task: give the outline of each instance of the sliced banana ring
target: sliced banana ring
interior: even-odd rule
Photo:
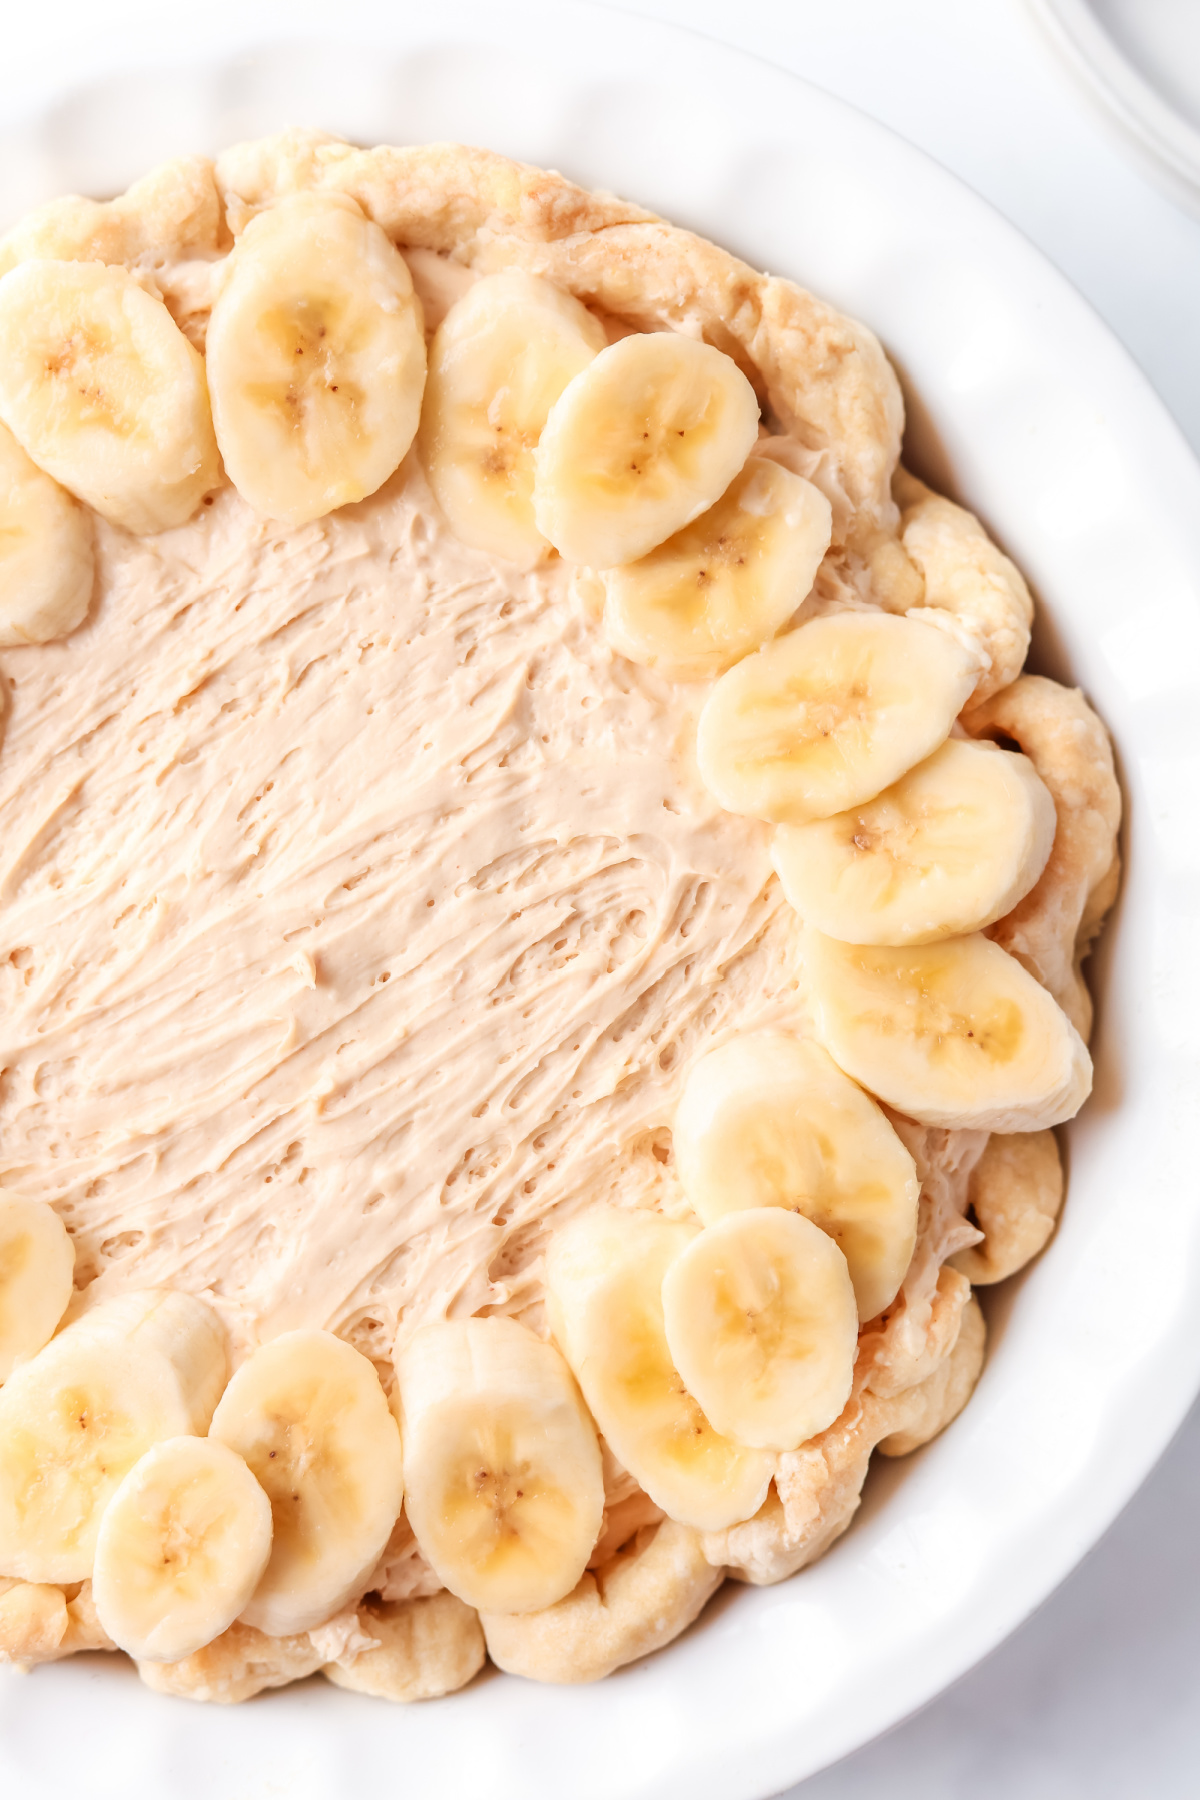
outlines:
[[[7,428],[0,424],[0,647],[48,641],[68,634],[81,623],[89,608],[94,578],[92,527],[88,515],[58,484],[34,464]]]
[[[749,656],[719,679],[700,716],[697,748],[701,774],[714,797],[730,811],[784,824],[827,817],[873,798],[943,743],[973,686],[979,664],[976,654],[934,628],[878,612],[843,612],[810,621]]]
[[[773,1206],[732,1213],[705,1229],[672,1263],[664,1277],[662,1294],[666,1337],[675,1365],[711,1423],[736,1442],[762,1449],[790,1451],[828,1427],[840,1413],[851,1392],[858,1328],[858,1311],[845,1257],[832,1239],[802,1215]]]
[[[488,1652],[498,1668],[537,1681],[560,1684],[599,1681],[615,1669],[664,1646],[689,1626],[724,1579],[724,1570],[706,1561],[698,1533],[668,1519],[643,1533],[602,1568],[583,1577],[571,1594],[549,1609],[524,1616],[482,1614]]]
[[[372,1362],[325,1330],[296,1330],[268,1342],[239,1367],[222,1396],[212,1420],[210,1435],[240,1454],[267,1493],[273,1512],[273,1544],[266,1570],[241,1615],[244,1622],[277,1638],[309,1631],[358,1594],[376,1564],[401,1510],[403,1483],[399,1433]]]
[[[603,1470],[595,1431],[559,1351],[510,1319],[494,1317],[443,1322],[423,1327],[398,1351],[396,1364],[405,1447],[408,1517],[422,1552],[446,1586],[469,1605],[496,1612],[534,1612],[559,1600],[578,1583],[600,1530],[604,1505]]]
[[[534,453],[550,410],[568,383],[607,343],[603,328],[579,301],[540,278],[515,270],[483,277],[451,307],[432,341],[420,436],[423,464],[435,495],[460,541],[523,565],[534,563],[551,549],[535,522],[533,505]]]
[[[968,1400],[983,1366],[986,1332],[979,1304],[971,1299],[963,1311],[956,1339],[934,1371],[918,1384],[884,1400],[869,1393],[855,1395],[835,1425],[813,1444],[780,1459],[775,1489],[754,1519],[725,1532],[708,1534],[703,1541],[705,1554],[736,1578],[760,1586],[785,1579],[820,1556],[849,1525],[855,1513],[873,1449],[878,1445],[885,1456],[905,1455],[929,1441],[954,1420]]]
[[[189,1294],[152,1289],[101,1304],[61,1332],[31,1360],[18,1366],[0,1389],[0,1569],[32,1582],[74,1582],[90,1578],[101,1516],[121,1480],[146,1451],[164,1438],[204,1433],[225,1380],[227,1351],[223,1327],[212,1309]]]
[[[743,1034],[701,1057],[689,1072],[674,1122],[673,1145],[677,1170],[690,1202],[707,1225],[735,1211],[767,1206],[786,1207],[802,1214],[833,1239],[846,1259],[862,1321],[875,1317],[893,1300],[909,1264],[915,1243],[920,1186],[914,1161],[879,1107],[817,1044],[776,1030]]]
[[[673,1519],[703,1529],[715,1529],[751,1515],[763,1501],[773,1470],[773,1457],[761,1450],[742,1447],[713,1427],[675,1368],[665,1334],[662,1286],[669,1265],[695,1239],[695,1227],[648,1212],[596,1208],[560,1230],[547,1252],[547,1300],[551,1328],[614,1455],[658,1506]]]
[[[92,1588],[100,1621],[117,1646],[136,1659],[169,1663],[190,1655],[228,1629],[248,1602],[265,1569],[271,1551],[272,1513],[266,1494],[240,1457],[217,1440],[182,1436],[155,1445],[128,1472],[105,1509],[97,1540]]]
[[[426,373],[426,356],[420,308],[407,266],[384,232],[345,196],[310,192],[291,195],[250,221],[229,257],[207,330],[207,369],[216,433],[228,473],[242,496],[262,515],[296,525],[373,494],[400,464],[416,434]]]
[[[710,346],[672,332],[636,333],[607,347],[567,385],[551,411],[535,455],[534,507],[538,528],[566,560],[602,569],[638,560],[709,508],[723,493],[746,460],[758,434],[759,405],[752,386],[732,359]]]
[[[75,1254],[73,1243],[60,1218],[48,1204],[16,1197],[0,1198],[0,1382],[7,1380],[17,1363],[28,1360],[50,1340],[72,1297]]]
[[[882,945],[921,944],[982,929],[1008,913],[1036,884],[1051,852],[1057,822],[1053,799],[1028,758],[988,745],[953,738],[875,798],[831,817],[776,829],[771,854],[789,901],[806,921],[830,936],[852,943]]]
[[[803,932],[802,959],[811,986],[818,1036],[843,1071],[899,1111],[924,1124],[1022,1133],[1061,1123],[1075,1115],[1091,1090],[1092,1066],[1086,1047],[1055,1001],[1017,961],[981,934],[911,948],[847,946],[808,928]]]
[[[174,322],[161,299],[146,291],[126,269],[99,263],[30,260],[17,266],[0,280],[0,417],[40,469],[98,512],[135,533],[154,532],[183,523],[221,476],[202,359]]]
[[[675,679],[690,680],[718,674],[776,635],[809,593],[833,533],[830,502],[814,485],[770,460],[753,456],[717,504],[639,561],[601,572],[606,599],[604,622],[609,643],[623,655]]]

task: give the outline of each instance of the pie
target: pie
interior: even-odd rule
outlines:
[[[112,202],[55,201],[0,240],[0,844],[0,1655],[24,1667],[86,1648],[124,1649],[155,1689],[228,1702],[321,1670],[338,1685],[397,1700],[448,1693],[492,1661],[545,1682],[588,1681],[670,1641],[727,1578],[774,1583],[816,1558],[851,1522],[871,1454],[906,1455],[965,1405],[985,1355],[975,1286],[1010,1276],[1050,1238],[1063,1190],[1054,1132],[1088,1097],[1091,1003],[1079,969],[1116,894],[1119,797],[1107,733],[1080,693],[1023,670],[1034,608],[1023,578],[971,515],[899,466],[903,411],[898,381],[872,333],[806,293],[627,203],[485,152],[449,145],[363,150],[312,132],[168,163]]]

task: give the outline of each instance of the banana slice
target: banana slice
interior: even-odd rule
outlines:
[[[75,1255],[73,1243],[58,1215],[45,1203],[13,1197],[0,1199],[0,1382],[5,1382],[17,1364],[29,1360],[50,1340],[72,1297]]]
[[[887,1103],[922,1124],[1026,1133],[1062,1123],[1076,1114],[1091,1090],[1092,1064],[1081,1038],[1051,996],[1014,958],[980,934],[912,948],[848,946],[808,928],[803,932],[801,956],[811,987],[817,1034],[840,1067]]]
[[[297,1329],[262,1345],[234,1374],[213,1416],[209,1435],[238,1452],[267,1493],[273,1512],[273,1545],[266,1571],[241,1615],[245,1623],[274,1637],[310,1631],[363,1590],[399,1515],[403,1497],[401,1446],[396,1424],[373,1364],[331,1332]]]
[[[713,1530],[750,1517],[762,1503],[774,1471],[774,1459],[764,1451],[739,1446],[714,1428],[685,1386],[671,1358],[664,1327],[662,1285],[668,1268],[696,1237],[695,1227],[650,1213],[597,1208],[561,1230],[551,1241],[546,1264],[547,1302],[552,1331],[582,1389],[589,1408],[613,1453],[656,1504],[676,1522]]]
[[[172,1662],[189,1656],[228,1629],[248,1602],[267,1564],[271,1549],[272,1511],[267,1496],[242,1459],[217,1440],[182,1435],[153,1446],[127,1473],[105,1510],[97,1537],[92,1592],[101,1624],[119,1648],[141,1661]]]
[[[221,478],[202,359],[173,321],[162,300],[145,290],[125,268],[98,263],[33,260],[19,264],[0,280],[0,417],[39,468],[103,516],[140,535],[183,523]]]
[[[808,923],[842,941],[868,945],[920,944],[981,929],[1007,914],[1037,882],[1049,857],[1057,825],[1054,801],[1028,758],[988,744],[952,738],[883,793],[850,810],[804,824],[779,826],[774,835],[772,857],[789,901]]]
[[[832,536],[832,509],[826,497],[812,484],[773,461],[753,457],[715,506],[639,561],[600,574],[606,595],[605,626],[609,644],[631,660],[656,668],[671,678],[689,680],[717,674],[773,637],[809,593]]]
[[[90,1577],[101,1515],[124,1476],[152,1445],[170,1437],[202,1434],[207,1428],[228,1370],[225,1334],[218,1316],[205,1303],[186,1293],[150,1289],[101,1304],[52,1339],[32,1360],[16,1368],[0,1391],[0,1573],[35,1582],[75,1582]]]
[[[714,797],[730,811],[777,822],[798,823],[835,814],[874,797],[943,743],[973,686],[979,669],[978,656],[940,630],[879,612],[845,612],[818,618],[779,638],[720,677],[699,721],[697,749],[701,774]]]
[[[712,1425],[737,1443],[765,1450],[790,1451],[833,1424],[850,1396],[857,1343],[858,1310],[845,1256],[829,1236],[800,1214],[769,1206],[729,1214],[701,1232],[670,1265],[662,1283],[665,1335],[676,1367]]]
[[[444,1584],[465,1603],[491,1612],[528,1613],[553,1605],[577,1586],[599,1534],[604,1506],[602,1462],[595,1431],[559,1351],[510,1319],[493,1317],[442,1322],[421,1328],[396,1356],[407,1482],[406,1511],[421,1550]]]
[[[669,332],[637,333],[607,347],[567,385],[551,410],[535,454],[534,504],[537,527],[566,560],[602,569],[638,560],[716,502],[745,462],[758,436],[759,405],[752,386],[731,358],[704,343]]]
[[[91,519],[50,476],[36,467],[6,427],[0,423],[0,647],[43,642],[67,635],[85,618],[90,602],[94,576]]]
[[[227,470],[239,493],[261,514],[296,526],[374,493],[399,465],[415,437],[427,369],[422,318],[407,265],[384,233],[346,196],[309,192],[286,197],[248,223],[229,258],[207,330],[206,351],[214,424]]]
[[[550,410],[568,383],[607,345],[603,328],[581,303],[544,280],[515,270],[482,277],[447,313],[432,342],[420,435],[422,459],[432,488],[456,535],[468,545],[526,566],[536,562],[551,549],[535,522],[533,506],[534,453]]]
[[[915,1247],[920,1186],[914,1161],[877,1104],[848,1078],[818,1044],[771,1030],[741,1035],[703,1056],[689,1072],[674,1123],[673,1144],[677,1172],[690,1202],[706,1226],[731,1213],[770,1206],[787,1208],[803,1215],[831,1237],[846,1258],[862,1321],[875,1317],[895,1298]]]

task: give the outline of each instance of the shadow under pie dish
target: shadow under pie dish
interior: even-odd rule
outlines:
[[[5,1295],[17,1361],[0,1395],[0,1627],[7,1656],[28,1663],[119,1641],[154,1687],[231,1700],[323,1668],[341,1685],[408,1699],[461,1686],[484,1660],[545,1681],[595,1679],[682,1631],[725,1577],[775,1582],[813,1560],[851,1520],[872,1450],[904,1455],[940,1430],[966,1402],[984,1354],[972,1284],[1009,1275],[1047,1241],[1063,1190],[1053,1131],[1087,1096],[1090,1005],[1078,968],[1115,893],[1119,801],[1105,732],[1080,695],[1022,671],[1033,607],[1021,577],[970,516],[899,469],[900,390],[871,333],[687,233],[553,176],[459,147],[364,151],[305,133],[163,168],[115,203],[56,202],[0,244],[0,416],[29,576],[5,589],[9,702],[0,783],[11,861],[3,900],[5,1229],[34,1250]],[[224,1546],[201,1500],[181,1566],[162,1574],[163,1521],[199,1467],[240,1523]],[[97,1476],[95,1422],[118,1418]]]

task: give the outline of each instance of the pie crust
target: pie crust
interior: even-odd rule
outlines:
[[[1080,694],[1022,671],[1033,607],[1025,582],[972,516],[898,468],[904,415],[898,380],[873,334],[805,292],[626,202],[486,152],[449,144],[362,150],[316,132],[296,132],[166,164],[110,203],[65,198],[37,211],[0,242],[0,272],[37,257],[122,264],[154,290],[199,349],[223,259],[251,217],[289,193],[322,189],[350,196],[409,258],[432,325],[459,282],[512,267],[542,276],[587,304],[611,331],[681,331],[729,353],[756,387],[770,436],[760,448],[819,485],[833,506],[834,539],[816,584],[817,603],[910,613],[983,644],[990,660],[963,721],[969,734],[1015,741],[1031,759],[1056,801],[1056,846],[1038,886],[989,933],[1046,986],[1086,1036],[1092,1008],[1079,968],[1117,891],[1119,798],[1107,734]],[[457,1264],[439,1285],[437,1218],[378,1237],[396,1192],[365,1179],[378,1095],[334,1074],[329,1057],[272,1112],[271,1075],[398,981],[419,979],[421,959],[384,969],[383,938],[356,919],[360,954],[305,933],[312,907],[277,889],[278,946],[247,940],[246,983],[272,980],[280,1049],[247,1052],[247,1118],[220,1154],[284,1199],[315,1178],[297,1119],[305,1106],[352,1170],[321,1245],[332,1267],[350,1218],[375,1239],[375,1263],[330,1296],[299,1284],[286,1303],[258,1274],[316,1214],[261,1201],[224,1217],[219,1159],[192,1143],[206,1103],[198,1085],[183,1130],[156,1124],[150,1071],[103,1088],[104,1070],[24,1047],[5,1058],[0,1178],[61,1203],[76,1235],[82,1277],[106,1293],[172,1279],[214,1298],[240,1347],[297,1322],[337,1328],[389,1374],[390,1329],[419,1288],[422,1308],[513,1311],[541,1324],[537,1268],[548,1212],[567,1202],[554,1156],[580,1129],[551,1081],[522,1140],[462,1137],[439,1196],[446,1217],[472,1217],[487,1239],[476,1286]],[[969,1285],[1002,1278],[1042,1247],[1062,1196],[1051,1134],[1014,1139],[895,1120],[923,1179],[918,1246],[898,1299],[862,1332],[850,1403],[830,1430],[780,1460],[761,1513],[723,1532],[700,1533],[663,1518],[622,1471],[611,1472],[603,1558],[567,1599],[537,1615],[478,1618],[438,1584],[401,1521],[364,1600],[303,1638],[272,1640],[241,1624],[182,1664],[142,1667],[150,1685],[199,1698],[233,1701],[324,1667],[336,1684],[403,1700],[445,1692],[472,1678],[488,1650],[499,1667],[547,1681],[591,1680],[667,1642],[694,1619],[726,1574],[758,1584],[782,1579],[819,1555],[851,1522],[872,1450],[902,1456],[931,1438],[965,1405],[984,1358],[984,1325]],[[5,842],[26,846],[9,864],[0,901],[0,956],[9,998],[22,1003],[44,978],[39,945],[57,942],[56,857],[69,887],[80,872],[71,812],[103,768],[87,747],[112,736],[115,757],[162,727],[162,707],[121,701],[122,667],[134,695],[151,673],[143,642],[170,668],[172,714],[213,701],[200,766],[224,730],[267,701],[261,660],[239,688],[238,644],[186,618],[196,600],[266,612],[293,687],[326,680],[338,571],[376,596],[368,570],[404,524],[403,581],[426,579],[435,600],[487,582],[476,553],[450,551],[439,575],[429,557],[448,535],[411,459],[375,498],[289,535],[251,521],[231,492],[179,530],[144,542],[97,523],[102,604],[74,638],[6,656],[13,705],[0,773]],[[539,899],[586,891],[630,990],[603,1022],[610,1056],[593,1094],[602,1119],[573,1168],[599,1184],[603,1157],[620,1165],[606,1192],[678,1209],[663,1123],[688,1050],[724,1024],[778,1020],[795,1001],[786,919],[757,825],[704,805],[684,749],[696,710],[688,693],[596,653],[594,624],[572,611],[561,569],[513,577],[506,600],[525,670],[616,720],[619,700],[652,745],[645,802],[627,815],[628,849],[651,841],[651,813],[691,817],[642,873],[609,878],[602,779],[591,845]],[[0,1580],[0,1654],[25,1665],[108,1643],[81,1594]],[[512,844],[540,823],[540,855],[522,859],[492,836],[469,868],[445,835],[432,911],[486,870],[493,897],[545,874],[556,848],[534,799],[529,819],[507,815]],[[496,757],[461,758],[462,788],[435,801],[450,819],[475,775],[525,761],[524,796],[537,795],[539,705],[516,683]],[[509,974],[531,955],[530,1002],[587,949],[587,918],[560,908],[564,945],[555,950],[550,909],[536,937],[513,943]],[[417,937],[425,890],[412,889],[393,815],[379,822],[397,918]],[[245,818],[217,820],[247,869],[284,823],[257,792]],[[270,612],[272,554],[285,583],[318,593],[324,641],[304,641],[303,606]],[[171,943],[173,894],[140,891],[136,903],[159,908],[137,941],[143,958]],[[104,1107],[131,1109],[139,1154],[107,1167]],[[339,862],[332,817],[326,917],[366,878],[351,852]],[[560,1038],[535,1043],[536,1026],[520,1046],[532,1089]],[[227,1234],[249,1274],[227,1283],[212,1233]],[[345,989],[330,1017],[308,1016],[306,994]],[[88,671],[93,693],[68,732],[65,709]],[[177,780],[189,746],[185,730],[161,773]],[[469,612],[454,602],[435,628],[463,632]],[[667,933],[680,953],[656,962],[646,948]],[[429,965],[452,986],[460,972],[444,956]],[[154,1210],[167,1192],[179,1198],[166,1225]],[[429,1279],[408,1287],[414,1255]],[[492,684],[505,665],[492,637]],[[13,792],[35,764],[41,780]]]

